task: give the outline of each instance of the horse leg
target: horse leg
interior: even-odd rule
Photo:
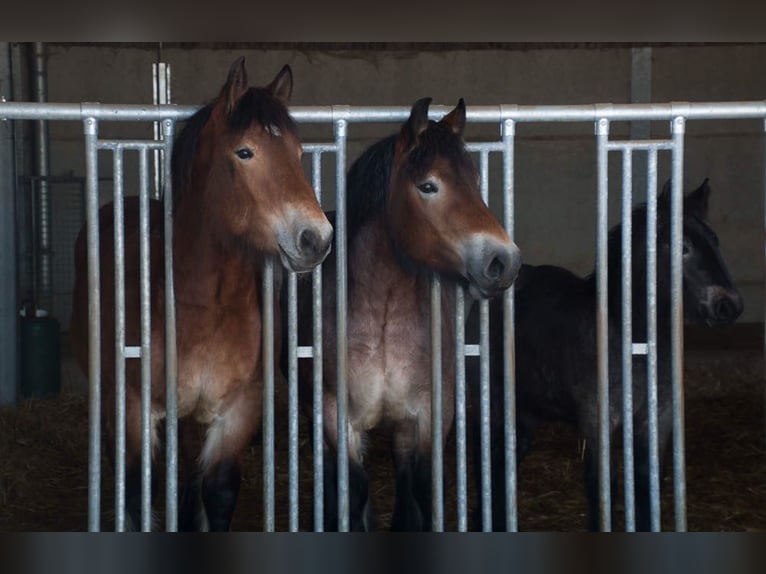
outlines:
[[[183,532],[202,531],[207,531],[209,527],[202,502],[202,474],[195,455],[200,452],[199,445],[201,441],[199,425],[188,419],[179,421],[179,443],[181,459],[184,466],[184,478],[179,509],[179,518],[178,522],[179,530]]]
[[[229,531],[241,484],[241,466],[244,453],[251,440],[260,421],[261,403],[260,387],[252,382],[247,390],[231,401],[226,410],[220,414],[208,428],[200,457],[201,498],[210,531]]]
[[[398,425],[393,434],[392,450],[396,473],[395,505],[391,525],[392,531],[430,531],[432,524],[431,453],[430,432],[415,421],[406,421]]]
[[[651,506],[649,438],[647,418],[643,410],[644,415],[635,424],[636,432],[634,438],[635,476],[636,531],[651,531]],[[665,463],[666,454],[672,435],[672,405],[669,395],[666,400],[658,401],[658,451],[659,479],[661,484],[667,465]]]

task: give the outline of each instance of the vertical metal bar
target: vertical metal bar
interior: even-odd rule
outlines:
[[[288,468],[288,481],[289,531],[298,532],[299,520],[298,498],[299,494],[299,466],[298,453],[299,427],[297,366],[298,360],[297,348],[298,344],[297,283],[297,275],[293,272],[288,272],[288,325],[284,327],[288,329]]]
[[[441,281],[439,276],[434,274],[431,279],[431,307],[430,312],[431,326],[431,404],[432,474],[432,531],[437,532],[443,531],[443,482],[442,405],[442,339],[441,294]]]
[[[672,309],[671,336],[673,349],[672,358],[673,429],[674,507],[676,531],[686,531],[686,493],[684,432],[685,427],[683,371],[683,260],[682,253],[683,231],[683,169],[685,118],[676,116],[672,123],[673,150],[672,155],[672,198],[671,221],[671,305]]]
[[[346,119],[337,119],[334,125],[336,149],[336,224],[335,228],[336,248],[336,284],[337,301],[336,318],[337,356],[336,368],[337,374],[337,388],[338,484],[338,517],[339,531],[345,532],[349,531],[348,444],[347,405],[348,399],[347,376],[347,299],[346,222],[345,175],[347,124]]]
[[[651,530],[657,532],[660,528],[660,489],[658,465],[657,395],[657,283],[657,154],[656,150],[652,149],[648,153],[647,204],[647,392],[647,404],[649,455],[649,479]]]
[[[89,355],[88,359],[89,393],[89,471],[88,494],[88,531],[95,532],[100,530],[100,490],[101,474],[100,464],[101,446],[100,442],[101,434],[100,416],[101,412],[101,359],[100,336],[101,332],[99,238],[98,212],[99,206],[97,140],[98,126],[95,118],[85,118],[84,123],[85,157],[86,167],[86,211],[88,278],[88,333]]]
[[[47,120],[36,120],[35,125],[35,161],[36,175],[41,176],[36,181],[38,188],[37,206],[38,212],[38,227],[39,267],[38,271],[39,279],[38,305],[47,308],[52,312],[53,297],[52,274],[52,248],[51,201],[48,177],[50,173],[49,160],[49,136]],[[33,59],[34,91],[35,101],[43,104],[47,102],[47,59],[45,42],[33,42]]]
[[[262,282],[263,298],[262,311],[263,315],[262,354],[264,383],[263,390],[263,486],[264,490],[263,517],[263,528],[265,532],[273,532],[275,528],[275,519],[274,496],[275,488],[274,465],[274,318],[274,260],[270,257],[265,257]]]
[[[313,303],[312,307],[313,319],[313,347],[312,351],[313,361],[313,426],[314,494],[314,531],[323,532],[323,517],[324,513],[323,500],[324,492],[323,471],[323,377],[322,308],[322,265],[312,270]],[[317,152],[312,157],[312,182],[318,200],[321,204],[322,191],[321,180],[321,153]]]
[[[466,420],[465,331],[465,309],[464,292],[461,286],[456,286],[455,291],[455,356],[456,360],[455,371],[455,401],[456,455],[457,519],[457,530],[465,533],[468,529],[467,472]]]
[[[600,529],[604,531],[611,531],[610,453],[610,448],[608,356],[608,303],[607,290],[608,286],[607,251],[608,225],[608,153],[607,146],[609,130],[609,121],[603,118],[596,121],[598,186],[597,213],[597,240],[596,244],[597,260],[597,347],[598,403],[599,491]]]
[[[504,359],[503,388],[505,459],[505,486],[505,497],[506,505],[505,509],[506,521],[505,527],[507,531],[514,532],[518,530],[517,518],[516,431],[515,361],[514,289],[512,286],[505,291],[503,298],[503,350]],[[503,224],[510,238],[514,238],[514,165],[515,121],[505,120],[502,127],[504,187],[503,200]]]
[[[142,519],[142,531],[147,532],[151,531],[152,523],[151,491],[153,423],[152,419],[151,390],[151,299],[149,207],[149,181],[148,150],[144,146],[139,153],[139,183],[140,241],[139,245],[140,259],[140,304],[141,326],[141,426],[142,436],[141,440],[142,488],[141,497]]]
[[[621,221],[622,225],[621,247],[622,301],[622,361],[623,437],[625,530],[629,532],[635,531],[635,499],[633,437],[633,385],[632,368],[633,358],[632,339],[632,172],[632,150],[623,149],[623,172]]]
[[[262,350],[263,370],[263,532],[274,532],[274,260],[270,257],[265,257],[263,264],[263,303],[261,307],[263,315],[263,345]]]
[[[487,532],[492,530],[492,495],[491,472],[491,436],[490,403],[489,354],[489,305],[487,300],[479,301],[480,317],[480,432],[482,480],[481,489],[482,519],[482,530]],[[480,155],[480,190],[483,201],[488,204],[489,172],[489,153],[486,149],[482,149]]]
[[[166,118],[163,122],[164,151],[163,158],[164,177],[163,179],[164,235],[165,319],[165,372],[166,414],[166,531],[177,532],[177,499],[178,454],[177,423],[178,414],[177,399],[177,361],[176,338],[176,317],[173,266],[173,199],[171,159],[172,155],[174,128],[176,124],[171,120]]]
[[[766,263],[766,154],[764,154],[763,169],[763,182],[764,190],[763,203],[764,215],[763,228],[764,234],[763,238],[764,242],[764,260]],[[763,351],[764,368],[763,379],[766,383],[766,304],[764,306],[764,333],[763,342],[764,346]],[[764,120],[763,128],[764,136],[762,139],[764,149],[766,152],[766,120]],[[766,265],[764,269],[765,274],[764,279],[764,301],[766,302]],[[764,411],[766,414],[766,385],[764,391]],[[764,439],[766,439],[766,417],[764,417]]]
[[[113,170],[114,192],[113,208],[114,218],[115,298],[115,431],[115,530],[122,533],[125,529],[125,507],[126,401],[125,342],[125,276],[124,253],[124,222],[123,163],[122,148],[116,148],[113,153]]]
[[[17,385],[19,380],[18,303],[18,282],[16,200],[17,196],[15,144],[14,131],[16,121],[0,121],[0,245],[4,246],[0,250],[0,406],[15,406],[17,399]],[[0,42],[0,101],[13,98],[13,71],[10,42]]]

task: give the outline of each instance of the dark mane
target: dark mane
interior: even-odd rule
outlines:
[[[362,225],[381,209],[387,196],[397,134],[393,134],[372,145],[358,158],[354,161],[347,175],[347,235],[349,242]],[[410,151],[403,171],[413,180],[418,180],[428,171],[437,157],[442,157],[458,169],[476,169],[471,161],[466,162],[467,155],[462,139],[451,131],[448,127],[430,120],[428,128],[419,135],[416,147]]]
[[[273,136],[286,131],[297,135],[297,127],[286,107],[267,90],[263,88],[249,88],[238,101],[229,118],[228,128],[235,133],[241,133],[254,123],[261,125]],[[201,133],[209,118],[215,102],[213,101],[204,106],[188,119],[174,142],[171,164],[174,199],[174,206],[178,206],[178,201],[188,187],[196,148]]]

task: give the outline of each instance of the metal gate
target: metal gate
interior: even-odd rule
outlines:
[[[595,125],[597,182],[597,311],[598,391],[601,530],[611,530],[609,461],[607,318],[607,241],[608,153],[622,153],[622,222],[629,225],[633,190],[632,159],[639,151],[647,156],[646,184],[650,227],[648,243],[655,241],[650,221],[656,220],[657,154],[669,151],[672,163],[671,252],[673,447],[673,477],[675,530],[686,530],[683,397],[682,224],[684,137],[686,123],[692,120],[766,118],[766,102],[648,104],[555,106],[471,106],[467,111],[467,122],[497,125],[499,132],[495,141],[468,142],[469,149],[479,157],[482,197],[488,201],[490,153],[502,155],[503,201],[502,223],[510,236],[514,236],[514,132],[518,123],[583,122]],[[176,123],[194,114],[196,106],[149,105],[43,104],[1,102],[0,117],[8,120],[82,121],[86,156],[86,216],[88,236],[90,350],[89,363],[90,443],[88,529],[100,531],[101,439],[99,412],[101,399],[100,298],[97,215],[99,207],[98,150],[111,151],[114,173],[115,219],[122,221],[123,153],[139,153],[140,202],[147,204],[150,192],[150,157],[160,149],[169,160]],[[480,356],[481,464],[484,478],[480,487],[485,530],[490,530],[492,489],[505,489],[507,505],[507,531],[517,531],[513,304],[513,288],[504,294],[505,335],[504,398],[507,479],[504,485],[489,484],[490,451],[488,302],[480,303],[480,341],[466,341],[463,329],[457,328],[456,401],[457,483],[457,530],[468,530],[466,442],[465,356]],[[348,530],[348,483],[346,413],[346,259],[345,180],[348,126],[361,122],[400,123],[410,114],[407,107],[311,106],[290,108],[297,122],[333,125],[333,141],[303,144],[310,158],[313,186],[322,202],[322,154],[335,155],[335,175],[337,286],[339,470],[338,490],[340,530]],[[150,529],[149,360],[149,270],[147,257],[141,271],[142,311],[142,346],[124,346],[124,305],[119,304],[124,286],[122,226],[117,225],[115,238],[117,306],[116,323],[118,422],[116,476],[116,530],[124,529],[125,465],[124,404],[125,360],[142,360],[143,441],[142,458],[144,531]],[[172,265],[172,196],[169,161],[164,162],[165,233],[167,437],[166,530],[177,530],[177,434],[175,316]],[[297,360],[301,357],[321,358],[321,272],[314,270],[314,345],[297,346],[296,275],[288,278],[288,305],[289,480],[289,530],[298,531],[298,435]],[[623,318],[622,368],[625,412],[630,412],[631,364],[633,355],[646,355],[648,363],[652,529],[659,530],[659,466],[657,458],[657,329],[650,324],[647,344],[633,344],[629,312]],[[441,336],[440,281],[432,281],[432,339],[433,529],[444,530],[443,469],[441,403]],[[274,362],[265,359],[263,435],[264,511],[263,530],[274,531]],[[161,122],[161,140],[100,140],[98,127],[105,122]],[[669,140],[610,140],[610,124],[631,121],[670,121]],[[322,530],[322,403],[315,399],[313,429],[315,530]],[[632,424],[625,416],[624,439],[626,530],[634,530]],[[273,318],[266,314],[264,352],[273,354]],[[141,244],[148,249],[148,210],[142,209]],[[265,310],[274,295],[273,274],[264,281]],[[322,393],[321,360],[315,360],[314,393]],[[463,297],[458,297],[455,314],[458,326],[466,324]],[[630,282],[629,233],[621,262]],[[432,105],[429,116],[437,120],[451,108]],[[650,287],[646,300],[650,309],[656,307],[656,290]],[[631,309],[631,291],[623,288],[623,309]],[[650,251],[649,274],[656,274],[656,259]]]

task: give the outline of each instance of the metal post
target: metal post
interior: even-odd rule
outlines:
[[[263,521],[263,528],[265,532],[273,532],[275,528],[275,515],[274,432],[274,285],[274,261],[272,257],[266,257],[264,264],[262,283],[263,295],[262,314],[263,318],[262,336],[263,386]]]
[[[47,178],[50,174],[49,157],[49,144],[48,121],[44,119],[35,121],[35,170],[38,177],[35,181],[37,185],[37,203],[38,238],[37,247],[39,248],[38,269],[37,268],[39,292],[35,294],[38,306],[46,308],[52,313],[52,240],[51,200],[49,185]],[[34,98],[36,102],[47,103],[47,65],[45,44],[41,42],[34,42],[33,47],[33,78]]]
[[[434,274],[431,278],[431,307],[430,312],[431,334],[431,431],[432,455],[431,459],[432,517],[432,531],[437,532],[443,531],[443,485],[442,476],[443,472],[442,415],[442,328],[441,305],[441,281],[438,275]]]
[[[141,371],[141,443],[142,487],[141,496],[142,518],[142,531],[147,532],[151,531],[152,525],[151,489],[152,435],[153,430],[151,396],[151,290],[150,263],[149,184],[148,150],[144,147],[139,150],[139,237],[140,271]]]
[[[491,427],[489,353],[489,304],[487,300],[481,300],[479,304],[480,320],[480,420],[480,447],[481,480],[482,530],[486,532],[492,531],[492,493],[491,470]],[[480,152],[480,190],[483,201],[488,205],[489,171],[489,151],[483,148]]]
[[[674,145],[672,155],[671,246],[671,322],[672,360],[673,430],[674,507],[676,531],[686,531],[686,484],[685,477],[684,416],[683,353],[683,257],[682,253],[683,231],[683,168],[685,121],[684,117],[677,117],[672,120],[671,128]]]
[[[347,377],[347,297],[346,212],[345,185],[347,120],[338,118],[335,122],[336,162],[336,216],[335,229],[337,265],[336,280],[337,307],[336,311],[337,365],[337,391],[338,481],[338,527],[341,532],[349,531],[348,443],[347,404],[348,400]]]
[[[312,350],[313,364],[313,426],[312,431],[314,466],[314,530],[322,533],[324,524],[323,520],[324,510],[323,501],[324,493],[323,472],[323,364],[322,301],[322,270],[320,265],[312,271],[313,302],[312,306],[313,320],[313,346]],[[316,152],[312,157],[312,182],[318,200],[321,204],[322,191],[321,158],[321,152]]]
[[[0,247],[0,306],[0,406],[12,406],[16,404],[17,396],[19,352],[18,337],[17,257],[16,234],[16,189],[14,145],[14,122],[0,119]],[[10,43],[0,41],[0,100],[11,99],[13,94]]]
[[[165,288],[165,373],[166,395],[166,531],[177,532],[177,497],[178,448],[177,427],[178,412],[177,399],[177,360],[176,337],[176,316],[173,265],[173,198],[171,161],[175,123],[170,118],[162,121],[164,144],[164,188],[163,192],[164,212],[164,266]]]
[[[468,529],[467,471],[466,416],[466,386],[465,363],[465,302],[463,287],[455,286],[455,356],[456,360],[455,371],[455,416],[456,438],[456,457],[457,517],[457,530],[465,533]]]
[[[97,139],[98,125],[95,118],[86,118],[84,122],[86,171],[86,212],[88,279],[88,338],[89,360],[88,368],[89,386],[89,449],[88,528],[91,532],[100,530],[100,487],[101,427],[100,423],[101,405],[101,363],[100,334],[101,330],[99,240],[98,214],[99,206]]]
[[[505,417],[504,422],[505,461],[505,485],[498,485],[498,488],[505,488],[505,506],[506,522],[505,527],[507,531],[514,532],[518,530],[517,517],[517,505],[516,428],[515,363],[514,287],[505,290],[503,298],[503,323],[504,377],[503,399]],[[514,238],[514,158],[515,124],[513,120],[505,120],[502,126],[503,151],[504,192],[503,224],[510,238]]]
[[[608,219],[608,153],[607,146],[609,130],[609,120],[603,118],[596,121],[598,182],[596,247],[597,257],[597,341],[598,409],[599,489],[600,529],[605,532],[611,530],[610,454],[609,443],[610,439],[609,410],[608,347],[608,301],[607,297],[608,281],[607,257]]]
[[[288,324],[282,327],[288,329],[288,461],[289,528],[290,532],[297,532],[299,525],[299,447],[298,374],[297,370],[298,354],[297,275],[293,272],[288,272]]]

